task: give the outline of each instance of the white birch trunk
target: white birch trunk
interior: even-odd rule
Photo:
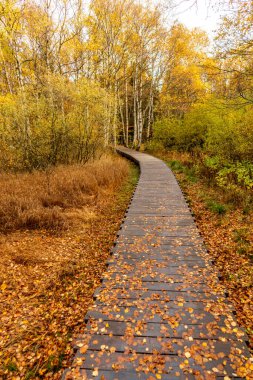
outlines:
[[[138,130],[137,113],[137,104],[138,100],[137,83],[137,75],[136,73],[134,80],[134,92],[133,96],[134,108],[134,130],[133,145],[134,147],[137,143],[138,135]]]
[[[127,148],[129,144],[129,120],[128,103],[128,88],[127,77],[125,80],[125,134],[126,138],[125,139],[125,144]]]

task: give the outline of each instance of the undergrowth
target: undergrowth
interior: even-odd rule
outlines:
[[[8,229],[1,224],[4,233],[0,234],[0,293],[1,297],[0,310],[0,340],[1,344],[0,357],[0,379],[52,379],[57,380],[61,378],[62,370],[71,364],[73,353],[72,339],[83,333],[85,313],[92,303],[94,290],[99,286],[102,274],[106,269],[106,262],[127,206],[138,178],[138,169],[124,159],[110,156],[88,165],[56,168],[49,175],[45,172],[13,176],[14,186],[11,196],[21,214],[19,204],[26,202],[25,196],[26,192],[29,196],[26,204],[32,208],[37,207],[43,229],[27,229],[27,224],[22,222],[21,217],[16,223],[10,212]],[[52,210],[56,207],[63,220],[65,229],[59,229],[57,234],[51,234],[52,220],[46,230],[42,210]],[[2,198],[11,188],[11,181],[6,177],[5,192],[1,189]],[[22,197],[18,203],[18,195]],[[1,200],[2,208],[5,203]],[[14,231],[15,227],[22,228]]]

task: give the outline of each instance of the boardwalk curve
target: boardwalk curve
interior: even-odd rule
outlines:
[[[72,368],[65,372],[64,379],[134,380],[176,379],[220,379],[245,378],[245,373],[250,373],[251,359],[246,343],[246,335],[237,325],[233,310],[219,284],[218,276],[211,262],[195,223],[178,184],[170,169],[162,161],[151,156],[119,146],[118,152],[138,163],[141,169],[140,179],[120,231],[100,287],[94,295],[95,302],[85,317],[87,323],[84,334],[77,343],[77,349]]]

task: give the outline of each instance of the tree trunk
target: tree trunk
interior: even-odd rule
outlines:
[[[137,75],[136,73],[134,80],[134,92],[133,96],[134,110],[134,133],[133,142],[133,146],[135,146],[137,145],[138,135],[138,130],[137,113],[137,105],[138,99],[137,82]]]
[[[138,143],[137,147],[140,148],[142,142],[143,126],[144,126],[143,115],[142,105],[143,101],[142,97],[143,95],[142,80],[142,76],[140,79],[140,82],[138,94],[137,110],[138,118]]]
[[[151,136],[151,127],[153,119],[153,104],[154,98],[152,89],[152,85],[151,85],[149,101],[148,117],[147,126],[147,139],[149,140]]]
[[[128,103],[128,88],[127,77],[125,80],[125,129],[126,127],[125,132],[126,137],[125,142],[126,147],[128,147],[129,141],[129,120]]]

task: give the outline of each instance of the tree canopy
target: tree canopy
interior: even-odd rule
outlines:
[[[119,141],[125,145],[139,148],[143,142],[150,140],[154,133],[155,120],[177,118],[179,124],[191,118],[196,109],[212,108],[212,115],[219,108],[225,110],[228,104],[231,110],[251,106],[253,97],[252,66],[252,1],[230,1],[231,12],[224,19],[216,37],[216,50],[211,55],[207,34],[197,28],[190,30],[180,23],[167,24],[164,15],[164,8],[161,4],[141,3],[134,0],[91,0],[88,7],[80,0],[52,0],[28,1],[2,0],[0,7],[0,127],[1,167],[7,169],[32,169],[62,162],[84,162],[93,157],[97,150]],[[196,134],[193,126],[190,134]],[[252,109],[246,109],[249,115]],[[241,117],[238,110],[237,119]]]

